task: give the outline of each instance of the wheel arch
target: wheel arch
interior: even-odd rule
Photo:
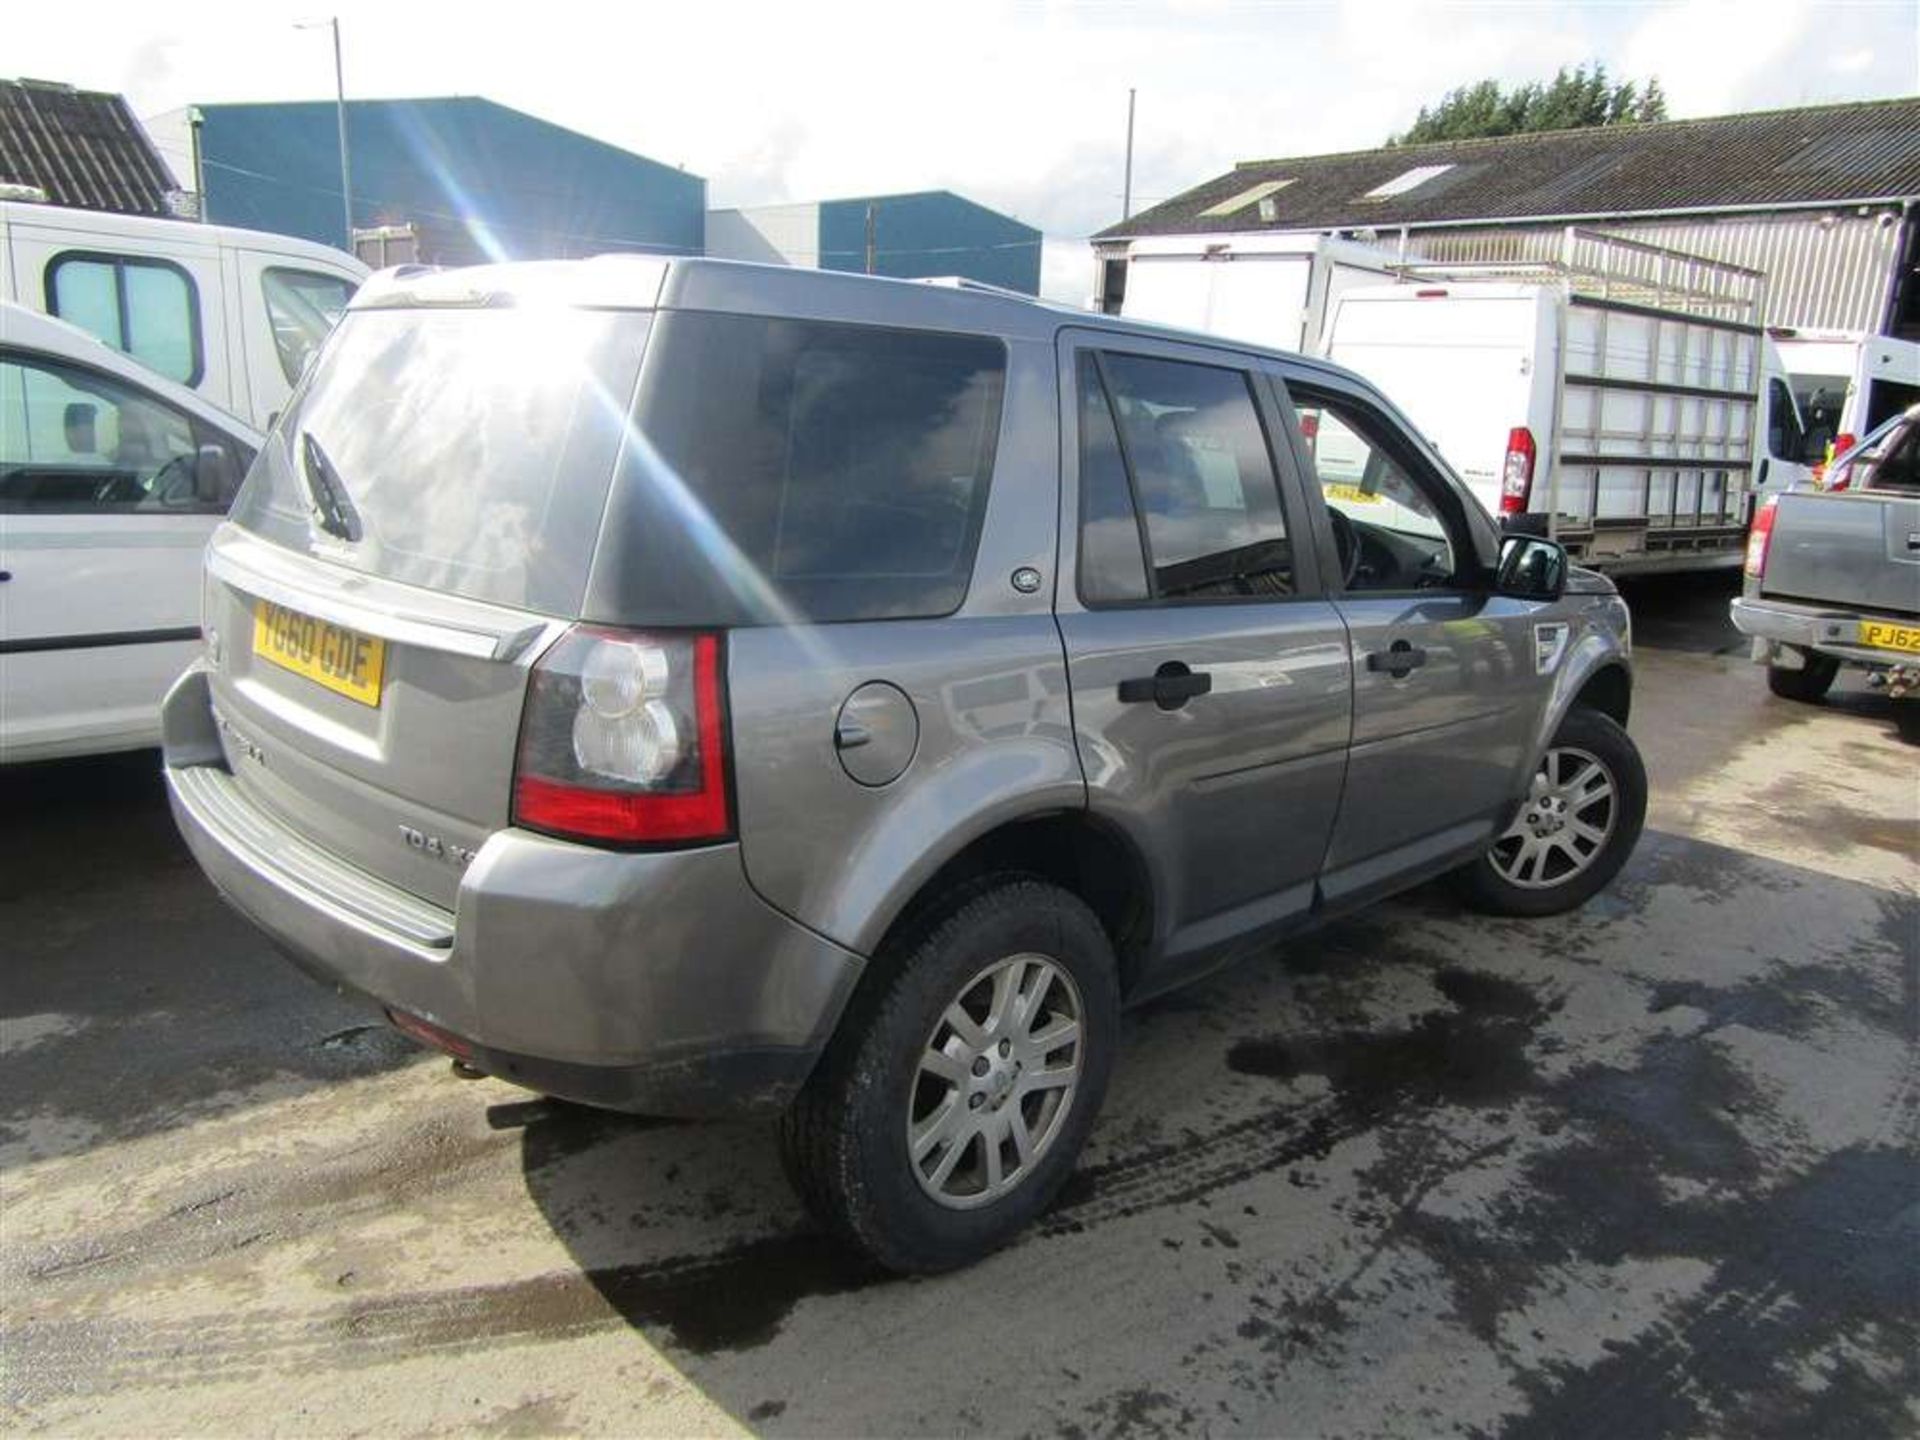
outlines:
[[[1126,994],[1148,950],[1154,930],[1155,904],[1151,873],[1142,851],[1122,830],[1084,809],[1043,811],[1005,821],[966,842],[934,870],[895,911],[873,953],[878,957],[897,936],[911,928],[932,908],[957,891],[997,874],[1019,874],[1046,880],[1075,895],[1091,909],[1110,939],[1118,962],[1121,991]]]

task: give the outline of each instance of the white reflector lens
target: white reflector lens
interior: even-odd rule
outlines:
[[[629,715],[643,703],[666,693],[670,671],[667,653],[655,646],[603,640],[593,646],[582,667],[580,680],[583,697],[591,709],[607,719]]]
[[[583,770],[637,785],[655,784],[671,774],[682,756],[682,736],[673,711],[660,700],[646,700],[628,714],[608,716],[591,704],[578,710],[572,729],[575,759]]]

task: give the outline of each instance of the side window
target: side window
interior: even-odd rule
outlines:
[[[1146,594],[1163,602],[1294,593],[1294,562],[1269,446],[1246,372],[1138,356],[1105,353],[1089,357],[1082,371],[1083,498],[1082,595],[1091,601],[1141,598],[1127,555],[1123,528],[1111,513],[1121,501],[1116,481],[1126,479],[1148,554]],[[1117,445],[1119,466],[1105,449],[1110,432]]]
[[[48,312],[75,324],[170,379],[190,385],[198,382],[203,370],[197,291],[188,273],[170,262],[133,257],[67,252],[55,258],[48,267],[46,284]]]
[[[87,370],[36,358],[0,356],[0,513],[217,513],[225,509],[251,456],[181,412],[129,386]]]
[[[672,590],[663,603],[677,609],[718,581],[759,607],[774,599],[795,615],[818,623],[939,616],[959,608],[966,595],[986,510],[1001,415],[1008,349],[998,338],[807,321],[682,312],[660,317],[653,335],[640,400],[641,429],[676,477],[673,487],[637,482],[625,487],[634,508],[626,567],[650,598]],[[729,564],[699,576],[675,536],[725,548]],[[741,604],[715,597],[708,608]]]
[[[1120,448],[1119,438],[1094,357],[1083,354],[1078,364],[1080,513],[1079,592],[1083,600],[1095,603],[1145,600],[1149,595],[1141,533]]]
[[[1395,454],[1388,420],[1346,400],[1317,396],[1292,388],[1300,430],[1312,459],[1321,494],[1329,507],[1345,588],[1350,591],[1412,590],[1453,584],[1459,548],[1430,492],[1424,486],[1438,483],[1408,468]]]
[[[1768,449],[1772,458],[1796,462],[1801,459],[1806,443],[1797,418],[1792,395],[1784,381],[1776,377],[1769,381],[1768,424]]]
[[[276,266],[262,272],[263,295],[273,333],[280,367],[289,384],[297,383],[311,357],[344,312],[356,288],[340,277]]]

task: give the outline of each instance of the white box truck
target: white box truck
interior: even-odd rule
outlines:
[[[1804,443],[1785,373],[1761,326],[1765,278],[1756,271],[1577,228],[1566,230],[1555,261],[1400,268],[1397,283],[1349,289],[1330,308],[1326,357],[1361,373],[1386,390],[1504,525],[1554,537],[1582,564],[1622,572],[1738,566],[1755,495],[1808,479]]]
[[[302,239],[224,226],[65,208],[32,202],[0,201],[0,297],[65,320],[263,430],[284,405],[310,356],[368,273],[368,267],[343,252]]]
[[[1200,235],[1141,238],[1129,244],[1120,313],[1127,318],[1211,333],[1242,342],[1304,353],[1318,353],[1325,318],[1338,298],[1353,287],[1391,280],[1398,255],[1364,243],[1315,235]]]

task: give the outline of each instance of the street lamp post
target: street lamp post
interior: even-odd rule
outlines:
[[[352,254],[354,250],[350,168],[339,21],[336,15],[325,21],[315,21],[295,24],[297,29],[315,29],[324,25],[331,29],[335,61],[337,126],[341,173],[345,249]]]

